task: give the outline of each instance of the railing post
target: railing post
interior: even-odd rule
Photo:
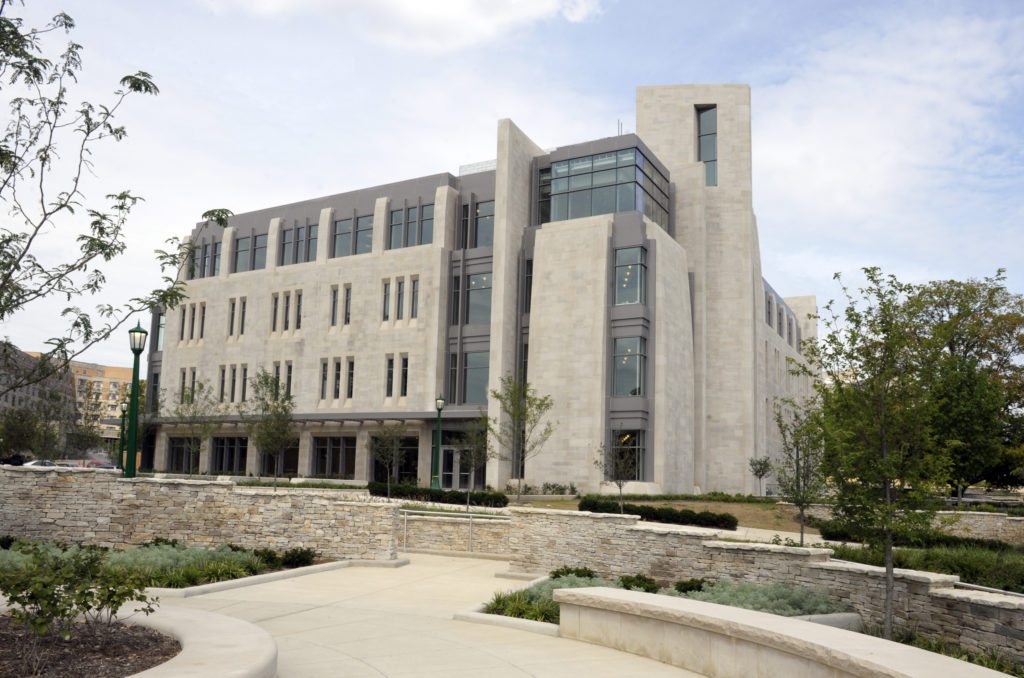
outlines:
[[[473,516],[471,513],[469,516],[469,552],[473,552]]]

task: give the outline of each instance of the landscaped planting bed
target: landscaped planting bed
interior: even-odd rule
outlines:
[[[637,515],[644,521],[696,526],[732,530],[737,529],[738,521],[734,515],[727,513],[715,513],[708,511],[697,512],[686,509],[677,509],[669,507],[634,504],[625,504],[621,509],[617,501],[595,496],[587,496],[580,501],[578,507],[579,511],[588,511],[598,513],[621,513]]]

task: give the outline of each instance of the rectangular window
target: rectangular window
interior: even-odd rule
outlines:
[[[314,475],[320,477],[342,479],[354,479],[356,459],[356,437],[328,437],[314,436],[312,440],[314,463]]]
[[[185,337],[186,319],[186,315],[187,311],[184,305],[183,305],[180,312],[179,337],[179,341],[183,341]]]
[[[190,380],[189,397],[189,401],[193,400],[195,395],[196,373],[196,368],[190,368]]]
[[[401,397],[406,397],[408,394],[408,384],[409,362],[408,356],[402,356],[401,361],[401,371],[400,394]]]
[[[352,292],[350,285],[346,285],[344,292],[344,308],[343,321],[345,325],[349,325],[351,320]]]
[[[195,304],[191,304],[189,314],[189,339],[190,341],[194,339],[194,335],[196,316],[196,308]]]
[[[246,298],[242,297],[240,301],[239,322],[239,330],[238,332],[239,336],[244,335],[245,331],[246,310],[247,302]]]
[[[219,376],[219,391],[218,398],[219,402],[223,402],[225,396],[226,368],[223,366],[221,366]]]
[[[215,276],[219,274],[221,255],[221,247],[222,243],[216,241],[212,246],[212,252],[211,275]]]
[[[403,247],[402,237],[403,231],[403,209],[391,210],[389,233],[387,249],[397,249]]]
[[[405,283],[403,279],[398,279],[396,283],[396,320],[402,320],[404,311],[404,295]]]
[[[418,278],[411,278],[410,319],[416,319],[418,316],[418,297],[419,283]]]
[[[211,472],[215,474],[245,475],[246,471],[247,449],[247,437],[214,437],[212,447]]]
[[[386,359],[386,376],[385,397],[390,399],[393,395],[394,371],[394,360],[393,356],[388,356]]]
[[[302,263],[305,261],[306,243],[306,230],[304,226],[295,228],[295,246],[292,261],[295,263]]]
[[[645,395],[644,373],[645,369],[646,353],[645,339],[641,337],[614,338],[613,396],[622,397],[641,396]]]
[[[460,285],[461,277],[457,275],[452,278],[451,316],[451,325],[457,325],[461,323],[460,294]]]
[[[156,350],[161,351],[163,350],[166,324],[166,313],[158,313],[157,327]]]
[[[336,358],[334,362],[333,398],[336,399],[340,398],[342,376],[341,371],[341,360]]]
[[[356,233],[355,254],[362,254],[371,252],[372,248],[373,224],[373,215],[359,216],[356,222]]]
[[[491,291],[492,277],[490,273],[476,274],[467,276],[467,301],[466,324],[489,324],[491,308]]]
[[[640,304],[646,304],[646,279],[645,250],[639,246],[633,248],[619,249],[615,251],[615,305]]]
[[[765,291],[765,322],[771,327],[773,314],[772,307],[772,297],[771,292]]]
[[[466,352],[464,356],[463,402],[467,404],[485,404],[487,400],[487,392],[489,365],[489,352]]]
[[[533,266],[533,260],[525,260],[524,283],[523,306],[523,314],[529,314],[532,306],[532,288]]]
[[[253,255],[253,270],[260,270],[265,269],[266,263],[268,236],[267,234],[263,234],[254,236]]]
[[[206,305],[205,303],[200,304],[199,339],[203,339],[205,335],[205,327]]]
[[[383,321],[389,321],[390,297],[390,282],[386,281],[383,284],[383,293],[382,316]]]
[[[285,395],[287,397],[291,397],[292,393],[293,379],[293,366],[290,361],[286,362]]]
[[[421,209],[420,240],[420,244],[431,244],[433,236],[434,210],[434,204],[423,205]]]
[[[234,332],[234,323],[236,307],[236,301],[232,298],[229,302],[228,329],[227,336],[233,336]]]
[[[320,391],[320,399],[324,401],[327,397],[328,375],[328,364],[326,360],[321,360]]]
[[[337,286],[332,286],[330,292],[330,307],[329,324],[333,327],[337,325],[338,311],[338,290]]]
[[[494,201],[477,202],[474,226],[474,239],[475,247],[493,247],[494,208]]]
[[[346,394],[346,398],[351,399],[354,393],[354,359],[350,357],[347,360],[347,373]]]
[[[273,365],[274,391],[274,397],[277,398],[279,394],[279,389],[281,381],[281,371],[279,362],[275,362]]]
[[[290,293],[286,292],[283,296],[284,299],[283,308],[282,324],[284,332],[288,330],[290,321],[291,299]]]
[[[625,471],[622,475],[631,480],[641,481],[645,480],[645,430],[613,430],[611,434],[612,449],[615,455],[621,455],[621,466],[616,458],[616,466],[618,470]],[[613,480],[609,463],[605,470],[607,480]]]
[[[302,315],[302,291],[296,291],[295,294],[296,307],[295,328],[297,330],[301,329]]]
[[[279,294],[272,294],[272,306],[271,329],[272,333],[277,331],[277,322],[279,299]]]
[[[250,266],[250,237],[236,238],[235,245],[236,245],[235,256],[234,269],[235,273],[248,271]]]
[[[186,370],[183,368],[181,368],[180,373],[179,398],[179,403],[184,403],[186,398]]]
[[[305,261],[308,262],[315,261],[317,256],[318,236],[318,224],[312,224],[307,226],[307,244]]]
[[[787,317],[787,343],[792,346],[793,344],[793,322],[792,317]]]
[[[241,398],[239,399],[243,402],[247,401],[246,400],[247,386],[247,365],[243,365],[241,369],[241,375],[240,392]]]
[[[352,218],[342,219],[334,221],[334,246],[333,257],[349,256],[352,252]]]
[[[710,107],[697,109],[698,127],[698,161],[705,163],[705,178],[707,186],[717,186],[717,107]]]
[[[236,386],[237,368],[233,365],[230,369],[230,402],[235,402],[236,396]]]
[[[205,242],[202,246],[201,262],[199,268],[199,277],[204,277],[209,275],[209,263],[210,245]]]
[[[279,260],[279,265],[283,266],[293,263],[293,229],[285,229],[281,231],[281,238]]]
[[[777,320],[776,325],[777,333],[780,337],[784,336],[784,328],[783,321],[785,313],[781,304],[777,304],[776,307],[777,316]]]
[[[417,244],[418,224],[418,211],[417,207],[409,207],[406,211],[406,222],[405,245],[407,247],[415,246]]]

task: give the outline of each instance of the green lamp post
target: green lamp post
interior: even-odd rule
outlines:
[[[121,415],[120,418],[120,432],[118,448],[118,454],[116,460],[116,468],[123,468],[123,461],[125,446],[125,433],[126,417],[128,409],[128,402],[123,400],[120,404]]]
[[[138,426],[139,376],[139,365],[140,355],[144,349],[148,334],[137,321],[137,326],[129,331],[130,348],[134,355],[132,381],[129,402],[129,409],[127,443],[127,451],[123,476],[127,478],[134,478],[136,474],[136,458],[138,439]]]
[[[435,443],[431,463],[431,489],[440,489],[440,461],[441,439],[441,413],[445,406],[446,402],[443,396],[439,395],[435,400],[435,404],[437,413],[435,429]]]

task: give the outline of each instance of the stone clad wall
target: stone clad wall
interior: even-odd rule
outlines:
[[[0,467],[0,533],[24,537],[117,547],[147,542],[155,537],[177,539],[189,545],[214,546],[230,542],[249,548],[267,547],[279,550],[294,547],[313,547],[326,559],[396,559],[395,530],[397,522],[397,505],[343,500],[330,490],[241,488],[228,481],[125,479],[114,473],[89,470]]]
[[[870,624],[881,624],[884,593],[884,568],[831,560],[831,550],[719,541],[730,533],[704,529],[640,523],[638,517],[513,508],[509,541],[512,571],[543,573],[563,565],[586,566],[605,577],[641,573],[649,574],[665,585],[680,579],[699,577],[769,583],[786,583],[827,590],[830,594],[849,603]],[[917,633],[981,650],[996,650],[1024,662],[1024,597],[954,588],[956,576],[897,569],[895,587],[895,613],[897,625],[916,629]]]
[[[504,555],[509,554],[509,535],[510,521],[495,519],[473,519],[471,528],[469,519],[455,516],[451,517],[436,517],[417,515],[400,515],[398,526],[398,544],[401,549],[411,549]]]

